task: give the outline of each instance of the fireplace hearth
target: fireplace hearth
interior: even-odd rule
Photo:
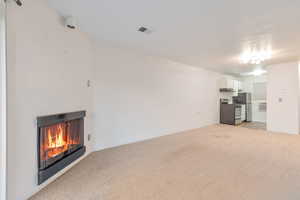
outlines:
[[[79,111],[77,112],[67,113],[51,115],[39,117],[37,119],[38,136],[37,137],[38,141],[38,145],[37,149],[38,153],[38,184],[42,183],[62,169],[70,164],[84,154],[86,149],[84,145],[84,118],[86,115],[86,111]]]

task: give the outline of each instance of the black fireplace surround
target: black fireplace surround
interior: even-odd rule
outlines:
[[[84,143],[84,118],[86,115],[86,111],[77,111],[79,112],[65,113],[45,116],[37,117],[37,138],[38,172],[38,183],[39,185],[83,155],[86,150]]]

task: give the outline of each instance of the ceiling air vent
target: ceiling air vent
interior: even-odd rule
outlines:
[[[142,26],[140,27],[139,27],[138,31],[143,33],[150,34],[152,32],[149,28]]]

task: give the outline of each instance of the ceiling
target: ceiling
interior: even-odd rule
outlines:
[[[267,62],[263,63],[262,67],[270,64],[288,61],[296,61],[300,55],[300,0],[285,1],[281,0],[229,0],[223,1],[215,0],[118,0],[49,0],[50,5],[56,9],[63,16],[76,16],[80,29],[100,41],[108,41],[119,45],[128,47],[154,55],[161,56],[180,62],[221,72],[236,74],[249,72],[258,66],[240,64],[239,57],[243,50],[249,46],[258,46],[271,45],[273,50],[273,58]],[[151,34],[140,33],[136,30],[142,25],[151,29]]]

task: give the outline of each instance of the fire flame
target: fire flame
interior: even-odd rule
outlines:
[[[52,134],[51,129],[48,129],[47,133],[48,135],[47,134],[48,142],[48,148],[58,148],[63,146],[66,145],[67,142],[63,139],[63,129],[61,124],[59,124],[57,128],[59,130],[54,134]]]
[[[59,124],[52,127],[49,127],[47,130],[47,140],[48,138],[47,144],[43,147],[47,148],[44,150],[47,152],[47,156],[48,158],[55,157],[55,156],[68,150],[70,144],[73,144],[70,139],[68,139],[65,127],[65,124]]]
[[[44,160],[48,160],[46,159],[52,158],[66,151],[71,148],[72,148],[73,145],[79,144],[79,138],[73,135],[72,135],[70,126],[72,126],[68,123],[61,123],[47,127],[44,128],[42,132],[44,133],[43,141],[40,148],[41,148],[41,158]]]

